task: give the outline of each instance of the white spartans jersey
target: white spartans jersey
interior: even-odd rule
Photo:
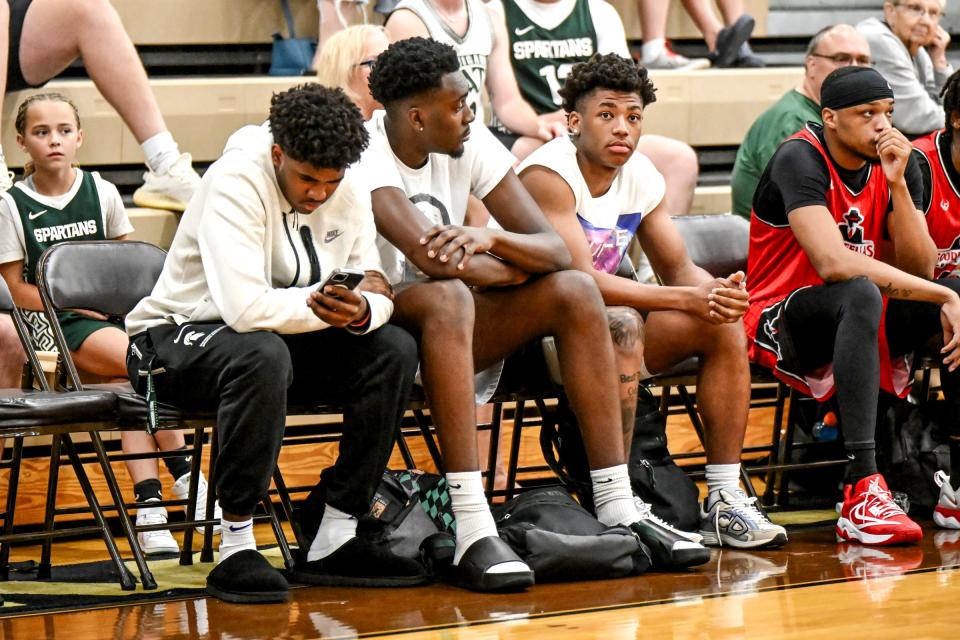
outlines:
[[[468,27],[466,33],[462,38],[455,33],[438,13],[429,0],[403,0],[397,5],[395,10],[404,9],[410,10],[419,17],[426,27],[432,39],[452,46],[457,52],[461,69],[469,85],[469,93],[466,101],[479,122],[486,122],[481,93],[486,79],[487,61],[493,49],[493,27],[487,10],[482,0],[465,0],[468,18]]]
[[[519,165],[518,174],[532,166],[542,166],[555,172],[567,183],[575,197],[577,216],[591,250],[593,265],[596,270],[611,273],[615,273],[644,216],[657,207],[664,195],[665,181],[650,160],[636,151],[621,169],[606,193],[593,197],[577,163],[576,148],[567,136],[552,140],[539,148]]]

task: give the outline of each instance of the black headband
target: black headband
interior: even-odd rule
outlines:
[[[871,67],[854,66],[840,67],[828,75],[821,85],[821,107],[835,110],[847,108],[880,100],[893,99],[894,95],[889,84],[878,71]]]

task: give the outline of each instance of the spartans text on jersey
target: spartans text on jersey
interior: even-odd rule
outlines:
[[[515,60],[523,60],[533,58],[554,58],[558,59],[580,57],[590,57],[593,53],[593,40],[587,36],[580,38],[571,38],[560,40],[541,40],[519,41],[513,43],[513,56]]]
[[[83,236],[96,235],[98,231],[97,220],[85,220],[83,221],[33,229],[33,233],[38,243],[42,243],[72,239]]]

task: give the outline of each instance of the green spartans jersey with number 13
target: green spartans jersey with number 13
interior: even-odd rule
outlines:
[[[597,41],[595,29],[587,0],[578,0],[571,14],[554,29],[548,30],[532,22],[513,0],[503,0],[507,28],[510,41],[512,63],[521,93],[539,115],[558,110],[562,102],[558,92],[574,64],[585,61],[596,51]]]

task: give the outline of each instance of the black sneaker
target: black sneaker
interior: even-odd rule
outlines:
[[[700,543],[691,540],[690,535],[679,531],[653,514],[648,508],[645,512],[641,512],[642,518],[636,522],[630,524],[630,528],[650,552],[653,570],[669,570],[680,569],[702,564],[710,560],[710,551]]]
[[[740,48],[743,43],[747,42],[753,30],[755,22],[751,16],[743,13],[732,25],[722,28],[717,35],[715,49],[708,56],[714,66],[724,68],[733,66],[740,52]]]
[[[281,573],[271,565],[257,550],[245,549],[232,555],[215,566],[207,577],[206,584],[207,593],[224,601],[234,603],[268,603],[287,602],[289,595],[287,581]]]

